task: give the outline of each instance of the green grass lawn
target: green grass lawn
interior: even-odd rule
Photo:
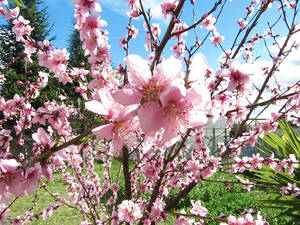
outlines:
[[[259,200],[272,196],[271,190],[261,189],[254,189],[250,193],[246,190],[242,189],[241,185],[234,185],[229,189],[222,183],[201,182],[186,197],[180,201],[175,210],[179,213],[182,208],[188,213],[191,208],[190,200],[201,200],[202,205],[209,210],[208,216],[217,217],[222,213],[235,215],[241,214],[246,209],[252,209],[255,211],[261,211],[263,217],[269,220],[270,224],[279,225],[283,225],[287,223],[287,217],[283,217],[273,218],[280,213],[280,209],[275,209],[265,208]],[[24,215],[24,212],[31,208],[35,199],[39,205],[32,211],[36,214],[40,213],[42,208],[47,208],[48,204],[52,203],[56,203],[53,197],[43,189],[40,189],[28,196],[17,199],[12,206],[8,215],[9,218],[14,218],[19,215]],[[64,206],[54,212],[53,216],[44,220],[35,220],[29,223],[34,225],[36,224],[51,225],[55,224],[70,225],[76,225],[83,221],[82,216],[77,211],[66,206]],[[60,173],[54,174],[55,184],[53,184],[46,180],[44,181],[47,185],[48,190],[53,193],[58,193],[62,196],[66,197],[66,193],[65,191],[66,185],[62,182]],[[209,179],[222,180],[226,180],[233,176],[218,173]],[[172,224],[175,218],[174,216],[170,216],[167,222],[159,223],[162,224]],[[116,162],[113,166],[114,171],[118,170],[119,165]],[[101,172],[100,165],[95,168],[100,175]],[[210,220],[209,224],[218,224]]]
[[[8,212],[8,217],[13,218],[17,216],[24,215],[24,212],[31,208],[36,199],[38,204],[36,208],[32,212],[36,214],[39,214],[43,208],[48,208],[46,207],[51,203],[55,204],[59,203],[54,201],[56,200],[45,190],[41,188],[40,190],[36,190],[35,192],[28,196],[17,199],[11,208],[9,214]],[[72,209],[66,206],[64,206],[53,212],[55,213],[50,217],[45,220],[41,219],[42,220],[35,220],[30,224],[35,225],[39,224],[46,225],[52,225],[56,224],[67,225],[75,225],[79,224],[82,220],[82,216],[74,209]],[[66,197],[66,190],[65,192],[66,185],[61,180],[61,176],[58,174],[54,174],[55,184],[53,184],[45,179],[45,183],[47,183],[47,189],[52,193],[58,193],[62,196]]]

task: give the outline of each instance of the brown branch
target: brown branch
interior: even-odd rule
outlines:
[[[145,22],[150,35],[151,43],[151,49],[153,44],[154,47],[156,47],[155,41],[151,28],[151,26],[145,12],[143,5],[142,0],[139,0],[140,5],[141,9],[141,14],[143,15],[144,19]]]
[[[177,148],[173,155],[170,155],[169,159],[168,157],[165,163],[167,164],[172,161],[173,161],[176,156],[177,156],[179,152],[183,147],[192,129],[188,129],[188,130],[182,140],[180,144]]]
[[[254,104],[252,104],[245,107],[249,109],[255,108],[260,106],[264,106],[272,103],[279,100],[287,99],[297,94],[298,93],[294,92],[289,94],[278,96],[279,97],[274,97],[268,100]],[[238,110],[239,109],[233,109],[235,110],[231,110],[227,111],[226,115],[228,116],[229,114],[234,112]],[[299,83],[298,81],[297,83]]]
[[[169,214],[171,214],[177,216],[191,217],[196,218],[204,219],[209,220],[213,220],[217,221],[226,222],[227,220],[227,218],[218,218],[216,217],[202,216],[194,214],[186,214],[174,212],[165,211],[164,213]]]
[[[8,210],[19,197],[15,197],[15,199],[3,210],[2,211],[0,214],[0,219],[4,213]]]
[[[255,19],[252,23],[250,27],[247,28],[249,29],[247,29],[245,34],[242,40],[231,58],[232,59],[233,59],[238,55],[239,51],[242,47],[246,41],[252,30],[257,24],[259,19],[267,9],[270,3],[271,2],[266,2],[268,3],[264,3],[260,9],[260,11],[258,15],[257,15]]]
[[[268,74],[257,96],[252,105],[256,105],[260,99],[266,88],[269,81],[273,75],[276,71],[280,64],[275,64],[277,63],[273,62],[273,65]],[[244,126],[248,120],[252,112],[254,111],[255,107],[251,107],[249,111],[245,118],[239,125],[234,135],[233,139],[235,139],[241,135]],[[284,50],[287,46],[289,41],[293,34],[295,30],[295,26],[293,26],[289,32],[286,39],[279,52],[277,55],[277,57],[282,57],[280,56],[284,55]],[[227,146],[227,148],[221,156],[223,158],[229,155],[232,151],[233,150],[228,147],[230,146]]]
[[[193,181],[181,191],[179,192],[175,198],[166,205],[165,210],[166,211],[168,212],[169,211],[176,207],[179,201],[187,195],[197,184],[195,181]]]
[[[196,28],[204,19],[215,11],[222,2],[224,0],[219,0],[219,1],[215,3],[214,7],[207,13],[202,16],[199,20],[192,25],[180,31],[175,32],[171,34],[171,37],[175,36],[190,30],[191,29]]]
[[[102,121],[94,127],[93,128],[86,131],[74,138],[58,146],[56,146],[43,153],[42,153],[36,158],[25,165],[25,169],[26,168],[34,166],[35,163],[41,162],[46,160],[55,153],[59,151],[72,145],[76,145],[80,144],[80,140],[85,137],[92,133],[92,130],[97,127],[109,123],[105,121]]]
[[[129,165],[129,153],[128,148],[124,145],[122,149],[122,160],[123,170],[125,185],[125,199],[130,200],[132,198],[132,194],[130,178]]]
[[[160,55],[161,57],[162,52],[166,45],[169,39],[172,37],[171,34],[175,25],[176,20],[182,9],[185,2],[185,0],[180,0],[174,12],[174,14],[170,22],[163,38],[160,44],[156,49],[155,54],[151,67],[151,71],[153,72],[155,65],[157,65],[159,61]]]

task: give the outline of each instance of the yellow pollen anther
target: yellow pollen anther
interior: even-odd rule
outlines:
[[[156,88],[157,87],[159,86],[159,82],[157,80],[155,83]]]

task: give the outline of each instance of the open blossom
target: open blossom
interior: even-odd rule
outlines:
[[[288,174],[291,175],[296,167],[297,169],[299,165],[299,160],[297,160],[296,156],[294,154],[290,154],[289,157],[289,163],[288,163],[289,165]]]
[[[163,128],[163,143],[167,146],[174,144],[179,138],[181,133],[185,132],[188,127],[196,127],[205,125],[208,121],[205,111],[208,107],[205,103],[208,96],[204,88],[201,88],[196,81],[188,90],[185,86],[183,74],[181,70],[181,64],[179,60],[172,57],[163,61],[156,66],[152,76],[147,62],[136,55],[130,55],[124,60],[129,70],[129,84],[114,93],[113,96],[114,100],[124,105],[140,104],[137,114],[141,127],[145,134],[152,137]]]
[[[206,29],[211,31],[215,30],[214,24],[216,23],[216,18],[215,18],[210,15],[208,15],[203,21],[200,27],[202,28],[206,28]]]
[[[40,181],[42,177],[41,168],[39,164],[35,164],[35,166],[27,169],[26,168],[25,173],[21,168],[21,164],[14,159],[0,159],[0,192],[3,193],[9,192],[15,194],[13,195],[20,196],[27,195],[33,192],[36,187]]]
[[[220,43],[224,40],[224,36],[220,36],[219,33],[215,32],[214,33],[213,37],[211,37],[209,38],[215,47],[217,47],[219,43]]]
[[[243,189],[250,191],[253,186],[253,184],[247,179],[248,180],[243,180],[241,177],[237,176],[236,177],[240,183],[241,182],[243,185]]]
[[[132,224],[137,220],[141,218],[142,217],[142,213],[140,208],[137,204],[130,200],[124,200],[118,207],[118,216],[120,221],[123,221]]]
[[[176,9],[177,3],[177,1],[175,0],[171,1],[164,1],[161,5],[161,11],[165,18],[167,19],[171,18],[170,17],[171,12],[172,12]]]
[[[194,219],[182,216],[181,216],[175,221],[174,221],[173,225],[190,225],[194,224],[195,220]],[[180,213],[185,214],[185,211],[183,210],[180,211],[182,212]]]
[[[38,128],[37,133],[34,133],[32,136],[33,140],[37,143],[47,148],[50,148],[54,146],[54,142],[50,139],[49,133],[48,135],[43,128]]]
[[[193,207],[190,212],[193,214],[202,216],[206,216],[208,214],[208,210],[206,208],[201,205],[201,201],[197,200],[199,201],[194,202],[196,201],[191,201]]]
[[[202,98],[201,94],[197,90],[193,88],[186,90],[182,80],[175,80],[170,86],[169,88],[162,93],[160,99],[163,109],[162,120],[164,120],[164,127],[165,131],[164,136],[164,143],[169,146],[175,143],[178,139],[181,133],[185,132],[186,128],[191,127],[197,127],[205,125],[208,121],[207,117],[201,108],[196,108],[201,105]]]
[[[42,86],[42,88],[46,86],[48,82],[49,74],[41,71],[39,71],[38,83],[41,88]]]
[[[20,12],[20,8],[18,7],[16,7],[13,9],[8,10],[10,11],[6,11],[5,15],[5,19],[8,20],[13,18],[17,18]]]
[[[19,16],[18,18],[13,21],[14,27],[12,29],[16,36],[16,40],[19,41],[25,41],[24,37],[22,36],[29,36],[33,29],[29,24],[29,21],[24,19],[22,16]]]
[[[1,213],[0,220],[1,224],[6,224],[6,217],[9,211],[10,211],[9,207],[7,210],[7,205],[3,204],[0,202],[0,215]],[[5,212],[3,211],[6,210]]]
[[[137,128],[138,124],[134,117],[136,116],[137,112],[137,107],[134,105],[125,107],[113,101],[110,95],[106,94],[102,91],[99,91],[100,101],[93,100],[89,102],[86,102],[86,108],[91,111],[98,114],[103,115],[107,120],[111,120],[113,122],[98,127],[92,130],[94,134],[106,139],[107,140],[112,140],[114,148],[114,155],[117,156],[119,155],[120,151],[124,144],[128,147],[130,147],[134,144],[135,140],[135,136],[134,132]]]
[[[163,110],[159,103],[159,98],[162,92],[168,88],[172,81],[178,78],[183,78],[183,75],[181,71],[181,65],[180,61],[172,57],[164,61],[157,65],[152,77],[147,61],[136,55],[130,55],[124,60],[129,70],[129,83],[130,84],[115,92],[113,95],[114,100],[124,105],[129,105],[142,103],[138,110],[138,116],[141,127],[146,134],[152,136],[161,128],[163,127],[163,121],[161,115],[163,114]],[[152,123],[155,119],[156,123]]]
[[[135,141],[135,137],[134,130],[136,130],[138,123],[133,118],[135,117],[136,113],[136,107],[132,107],[128,106],[127,108],[123,108],[125,109],[117,116],[113,122],[93,129],[92,133],[108,140],[112,140],[113,141],[114,151],[114,155],[117,156],[119,155],[120,151],[125,144],[128,147],[132,147]]]
[[[228,91],[232,91],[237,89],[240,90],[244,88],[247,83],[248,85],[249,79],[249,75],[242,71],[240,68],[242,68],[242,65],[240,65],[237,63],[231,63],[228,76],[229,78]]]
[[[4,193],[8,191],[9,186],[11,183],[13,178],[12,174],[14,174],[18,168],[19,167],[22,165],[19,163],[14,159],[0,159],[0,193]]]
[[[229,216],[227,222],[229,223],[222,223],[219,225],[269,225],[269,223],[268,222],[263,220],[262,215],[261,217],[260,212],[258,212],[256,218],[251,215],[251,213],[247,213],[237,218],[236,217],[231,215]]]

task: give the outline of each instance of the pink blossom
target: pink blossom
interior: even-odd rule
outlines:
[[[15,9],[9,9],[9,11],[7,11],[5,15],[5,19],[8,20],[14,18],[14,19],[18,17],[19,16],[20,8],[18,7],[13,8]]]
[[[171,0],[173,1],[164,1],[161,5],[161,11],[165,18],[168,19],[170,18],[170,14],[175,10],[177,5],[177,1],[175,0]]]
[[[174,27],[172,32],[175,33],[180,32],[179,34],[175,35],[174,35],[173,39],[179,39],[178,43],[179,42],[184,42],[184,46],[185,45],[185,41],[182,38],[183,34],[185,36],[187,36],[188,32],[187,31],[183,32],[188,26],[187,25],[187,24],[176,23]],[[181,45],[183,45],[182,43]]]
[[[125,0],[128,2],[128,6],[133,6],[137,4],[137,0]]]
[[[262,169],[262,163],[264,159],[261,157],[259,153],[256,153],[258,154],[252,156],[252,158],[249,158],[249,162],[251,166],[250,167],[250,171],[252,171],[254,169],[260,169],[258,170]]]
[[[0,192],[3,193],[7,192],[11,183],[13,180],[13,175],[21,165],[22,164],[18,163],[15,159],[0,159]]]
[[[47,85],[48,81],[49,74],[41,71],[39,71],[38,83],[41,88],[43,88]]]
[[[250,191],[253,186],[253,184],[247,179],[248,180],[244,180],[240,177],[236,176],[236,177],[240,183],[241,182],[243,185],[243,189],[245,189],[249,191]]]
[[[142,217],[142,213],[140,208],[137,204],[130,200],[125,200],[119,205],[118,206],[118,216],[120,221],[123,221],[131,224],[133,223]]]
[[[236,89],[240,90],[242,88],[248,83],[249,79],[249,78],[248,74],[244,73],[240,70],[235,68],[235,66],[232,66],[229,70],[229,77],[230,81],[228,85],[228,91],[232,91]]]
[[[299,165],[299,160],[297,160],[295,155],[294,154],[290,154],[289,157],[290,160],[288,174],[291,175],[296,167],[297,169]]]
[[[206,28],[206,29],[211,31],[215,30],[214,24],[216,23],[216,18],[215,18],[210,15],[206,16],[202,23],[200,27],[202,28]]]
[[[219,43],[221,43],[224,39],[224,37],[219,35],[219,33],[215,32],[214,31],[214,36],[209,38],[215,47],[217,47]]]
[[[131,83],[120,90],[116,91],[113,95],[114,100],[124,105],[137,104],[143,100],[145,102],[138,108],[138,113],[139,121],[144,132],[148,135],[153,136],[159,129],[163,127],[163,110],[158,101],[162,92],[168,88],[172,81],[178,78],[182,78],[181,65],[180,61],[172,57],[158,64],[154,72],[154,76],[151,76],[151,73],[149,69],[148,62],[136,55],[130,55],[124,60],[129,70],[129,82]],[[156,123],[152,123],[154,118],[155,118]]]
[[[6,224],[6,217],[10,210],[7,205],[0,203],[0,220],[1,224]]]
[[[194,224],[195,220],[194,219],[183,216],[181,216],[175,221],[174,221],[173,225],[190,225]],[[181,210],[181,214],[185,214],[185,211],[183,210]]]
[[[195,201],[192,200],[191,202],[193,207],[190,212],[193,214],[202,216],[206,216],[208,214],[208,210],[204,207],[201,205],[201,201],[199,201],[199,200],[195,202]]]
[[[108,140],[113,140],[114,152],[114,156],[118,156],[124,144],[128,147],[132,146],[135,140],[135,136],[133,132],[136,128],[138,124],[133,119],[136,114],[137,110],[135,106],[131,107],[129,106],[123,110],[115,119],[113,123],[106,124],[92,130],[94,134],[99,136]]]
[[[83,15],[89,14],[88,13],[90,9],[91,9],[96,12],[98,12],[98,13],[102,11],[101,7],[97,0],[72,0],[72,2],[78,10],[80,10]]]
[[[247,21],[243,21],[241,18],[237,20],[237,22],[240,26],[241,30],[245,29],[245,28],[248,24],[248,22]]]
[[[10,189],[9,190],[17,196],[20,196],[27,195],[31,194],[39,183],[42,177],[42,173],[41,168],[39,164],[35,164],[35,166],[30,168],[26,169],[24,176],[19,173],[23,173],[21,171],[16,173],[15,175],[15,179],[10,187]]]
[[[34,133],[32,136],[33,140],[37,143],[45,147],[46,148],[50,149],[51,148],[54,146],[54,142],[51,140],[49,135],[45,132],[43,128],[38,128],[37,133]]]
[[[161,215],[162,213],[162,209],[158,207],[154,206],[153,207],[152,205],[150,214],[149,216],[151,219],[152,220],[156,223],[160,222],[162,219]]]

